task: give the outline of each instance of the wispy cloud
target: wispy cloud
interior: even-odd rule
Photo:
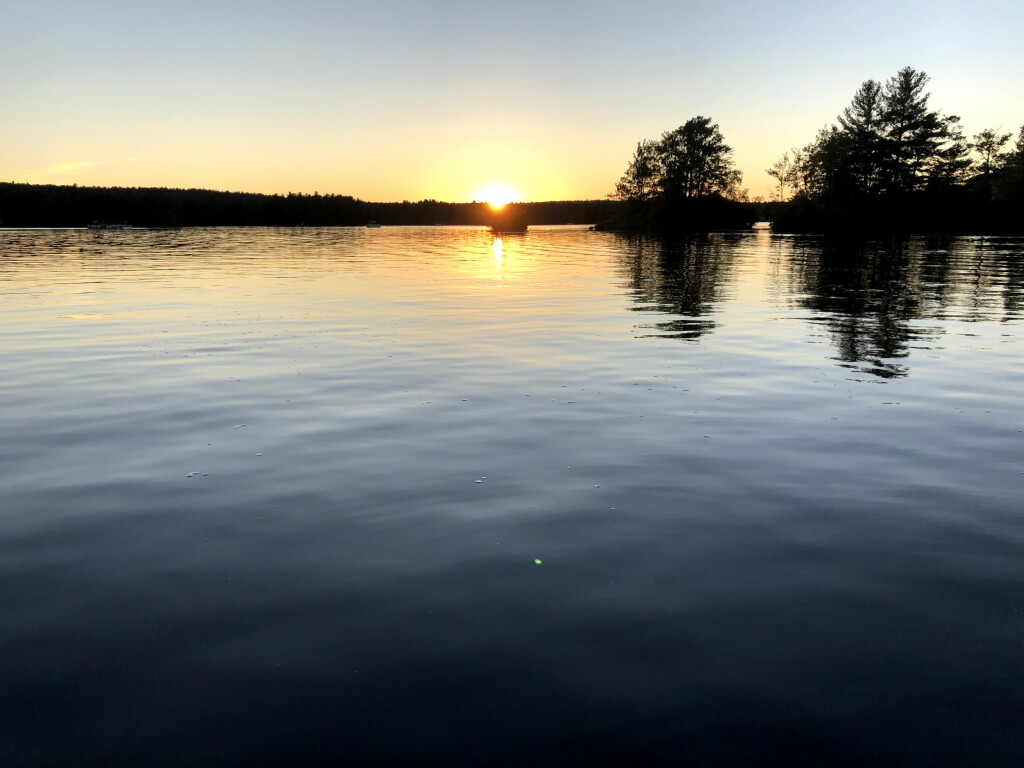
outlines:
[[[105,164],[107,163],[85,161],[73,161],[56,164],[38,172],[43,175],[52,176],[57,176],[70,175],[85,169]]]
[[[107,166],[135,161],[137,157],[130,157],[113,160],[104,160],[100,161],[80,160],[61,162],[42,168],[37,168],[18,174],[14,180],[32,183],[44,183],[50,181],[63,181],[73,176],[86,175],[92,169],[103,166]]]

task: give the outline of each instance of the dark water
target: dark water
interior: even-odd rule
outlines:
[[[835,248],[814,240],[749,233],[665,244],[569,229],[537,229],[499,245],[482,229],[388,228],[378,230],[0,231],[0,765],[13,766],[380,764],[1021,764],[1024,744],[1024,240],[980,238]]]

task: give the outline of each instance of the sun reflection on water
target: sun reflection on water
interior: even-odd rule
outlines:
[[[495,237],[492,248],[493,250],[495,265],[497,269],[501,269],[503,262],[503,240],[499,237]],[[502,279],[499,272],[498,279]]]

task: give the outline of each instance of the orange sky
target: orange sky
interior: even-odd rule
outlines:
[[[1024,4],[985,0],[972,4],[942,0],[897,3],[865,0],[854,7],[795,0],[769,5],[741,0],[699,5],[665,1],[473,3],[453,0],[343,4],[315,0],[134,3],[123,0],[11,4],[0,13],[6,43],[0,47],[0,181],[94,185],[197,187],[227,190],[350,194],[367,200],[477,200],[490,185],[504,185],[526,200],[602,198],[612,191],[638,140],[656,137],[698,114],[718,122],[752,195],[769,195],[773,182],[763,171],[784,151],[805,144],[841,111],[863,79],[887,79],[906,64],[931,74],[932,106],[962,116],[967,134],[998,126],[1014,133],[1024,121],[1024,55],[1017,36],[1024,25]]]

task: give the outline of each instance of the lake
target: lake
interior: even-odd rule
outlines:
[[[1024,239],[984,237],[845,245],[757,230],[664,241],[554,226],[499,240],[481,228],[206,229],[163,231],[0,230],[0,762],[3,766],[444,764],[1012,765],[1024,756]]]

